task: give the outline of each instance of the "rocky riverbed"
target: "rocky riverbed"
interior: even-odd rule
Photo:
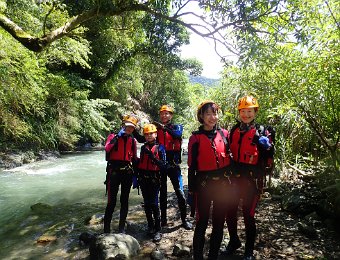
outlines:
[[[326,227],[326,226],[318,216],[314,214],[310,214],[304,217],[293,214],[282,210],[282,204],[280,199],[271,197],[270,193],[265,193],[257,209],[257,224],[258,234],[255,249],[255,253],[256,259],[340,259],[340,251],[339,234]],[[127,234],[137,239],[140,245],[140,250],[137,256],[132,257],[132,259],[191,259],[192,242],[193,232],[181,228],[181,224],[176,204],[175,196],[169,195],[169,225],[162,230],[163,234],[162,240],[158,243],[153,243],[151,238],[146,235],[146,223],[142,205],[132,206],[128,217]],[[88,241],[83,236],[80,246],[71,250],[63,259],[91,259],[90,254]],[[228,243],[228,234],[225,230],[225,237],[221,249],[221,253],[218,259],[242,259],[244,245],[231,257],[227,257],[223,255],[224,246]],[[100,221],[88,225],[88,229],[87,233],[95,236],[102,233],[102,226],[100,214],[96,218]],[[240,237],[243,242],[245,240],[244,225],[241,217],[239,223]],[[210,239],[211,227],[211,223],[206,234],[206,241]],[[119,224],[114,221],[112,225],[113,229]],[[195,223],[194,219],[188,218],[193,224]],[[209,247],[205,247],[206,254]]]

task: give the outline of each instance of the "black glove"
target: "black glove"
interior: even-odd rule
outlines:
[[[157,128],[165,129],[163,128],[165,127],[164,124],[160,123],[161,122],[154,121],[153,124],[156,125]]]

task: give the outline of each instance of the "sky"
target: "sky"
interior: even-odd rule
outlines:
[[[192,32],[190,36],[190,44],[186,45],[181,48],[181,57],[186,58],[195,58],[200,61],[203,65],[203,69],[202,76],[210,78],[214,78],[216,79],[221,77],[220,74],[223,68],[222,69],[223,63],[220,61],[221,59],[215,52],[213,43]]]
[[[210,78],[221,78],[220,74],[223,69],[223,64],[220,58],[216,53],[214,49],[214,45],[212,40],[209,40],[204,38],[189,30],[190,34],[190,44],[186,45],[181,48],[181,58],[195,58],[200,61],[203,65],[203,69],[202,76]],[[194,12],[197,14],[201,13],[199,8],[197,2],[190,2],[181,12]],[[193,16],[183,16],[183,20],[186,22],[196,23],[200,23],[199,19]]]

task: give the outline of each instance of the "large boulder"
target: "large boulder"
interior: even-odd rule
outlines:
[[[125,234],[101,234],[91,243],[90,247],[90,251],[91,259],[105,260],[108,259],[128,259],[139,254],[140,246],[137,240],[133,237],[129,235]]]

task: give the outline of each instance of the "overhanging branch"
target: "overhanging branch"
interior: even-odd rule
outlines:
[[[237,20],[229,23],[225,23],[217,27],[205,20],[205,18],[192,12],[187,12],[179,13],[190,1],[188,0],[178,7],[177,13],[176,11],[172,17],[155,10],[146,4],[137,3],[119,6],[114,6],[108,9],[102,9],[98,7],[70,18],[64,25],[40,37],[33,36],[29,34],[4,15],[0,15],[0,26],[3,28],[27,48],[35,52],[39,52],[46,48],[50,44],[55,41],[70,34],[73,30],[81,25],[85,22],[92,19],[103,16],[118,16],[124,14],[122,13],[140,11],[148,13],[160,19],[168,20],[168,21],[182,25],[198,35],[203,37],[212,39],[215,43],[220,43],[230,51],[235,54],[237,54],[224,39],[220,32],[225,29],[232,26],[236,27],[245,22],[251,22],[257,19],[255,18],[248,20]],[[187,23],[181,20],[182,17],[187,15],[193,15],[200,19],[203,24],[195,23]],[[268,10],[258,16],[258,18],[271,12]]]

